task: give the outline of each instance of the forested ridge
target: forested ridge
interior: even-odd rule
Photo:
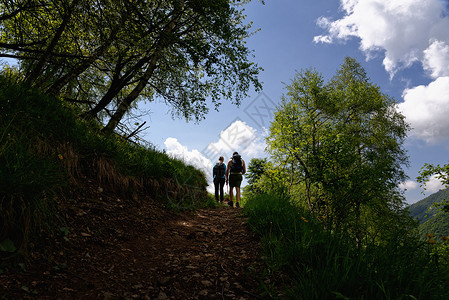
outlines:
[[[420,224],[418,228],[420,236],[425,236],[428,234],[434,234],[440,237],[445,236],[449,236],[449,216],[447,212],[442,209],[446,203],[448,198],[448,190],[444,189],[437,192],[411,205],[409,209],[411,216],[419,220]]]
[[[287,85],[267,134],[267,158],[253,158],[247,165],[248,184],[244,189],[243,210],[217,204],[206,190],[206,177],[201,171],[179,159],[173,159],[138,137],[144,123],[130,129],[124,119],[133,117],[133,108],[140,101],[162,100],[173,110],[173,115],[190,120],[202,120],[211,106],[218,109],[223,100],[240,105],[250,88],[261,89],[258,75],[261,70],[254,62],[244,40],[253,33],[242,9],[248,1],[134,1],[38,0],[0,1],[0,57],[16,59],[14,65],[4,65],[0,77],[0,298],[153,299],[443,299],[449,298],[449,237],[434,231],[420,237],[418,222],[411,216],[399,184],[408,179],[403,169],[409,163],[403,144],[410,129],[395,100],[381,91],[355,59],[347,57],[333,77],[327,80],[313,67],[297,72]],[[445,167],[427,165],[422,174],[422,182],[435,172],[445,177]]]
[[[446,200],[448,195],[448,191],[446,190],[441,190],[428,196],[417,202],[411,205],[409,209],[411,215],[417,218],[422,223],[426,221],[436,215],[440,210],[434,205],[437,204],[442,203]]]

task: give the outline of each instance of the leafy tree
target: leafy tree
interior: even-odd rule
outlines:
[[[248,185],[244,187],[245,191],[245,195],[247,193],[259,193],[263,191],[263,189],[259,186],[259,182],[262,176],[266,171],[268,167],[268,163],[266,158],[261,159],[257,158],[252,158],[248,165],[247,170],[246,176],[248,183]]]
[[[353,58],[346,58],[336,75],[327,84],[316,70],[311,69],[298,73],[287,88],[288,94],[283,97],[270,129],[270,134],[267,140],[272,159],[280,162],[290,178],[290,184],[305,193],[304,200],[310,211],[324,219],[330,227],[346,226],[358,241],[370,234],[378,235],[384,222],[403,214],[402,209],[404,201],[403,196],[397,187],[406,177],[401,167],[408,162],[402,146],[408,127],[402,115],[396,111],[395,100],[380,92],[380,88],[370,82],[363,69]]]
[[[250,185],[254,184],[260,178],[264,172],[266,168],[267,163],[267,159],[265,158],[261,159],[257,158],[252,158],[248,166],[248,168],[246,176],[249,186]]]
[[[262,87],[258,80],[259,67],[250,61],[252,54],[243,41],[251,34],[249,25],[245,24],[242,5],[250,1],[226,0],[215,1],[209,0],[173,0],[153,1],[133,0],[129,1],[109,0],[20,0],[14,1],[0,0],[0,46],[2,50],[0,57],[13,57],[18,59],[26,81],[46,92],[77,104],[84,110],[84,116],[102,119],[106,124],[104,131],[112,132],[139,99],[155,100],[160,98],[171,107],[174,116],[197,121],[203,119],[208,110],[207,100],[211,101],[217,110],[224,99],[239,105],[253,85],[257,91]]]

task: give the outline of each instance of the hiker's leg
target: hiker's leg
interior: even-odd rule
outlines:
[[[235,189],[236,187],[236,202],[239,203],[240,199],[240,188],[241,182],[243,178],[242,175],[236,175],[237,177],[236,184]]]
[[[215,200],[218,201],[219,201],[219,186],[220,184],[218,180],[214,179],[215,195]]]
[[[230,197],[230,201],[233,201],[233,186],[230,186],[229,197]]]
[[[240,200],[240,187],[236,187],[236,202],[239,202]]]
[[[221,178],[220,181],[220,201],[223,202],[224,198],[224,190],[225,178]]]

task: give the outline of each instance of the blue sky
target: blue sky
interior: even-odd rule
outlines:
[[[397,100],[399,109],[413,128],[405,143],[411,166],[405,169],[410,179],[402,184],[408,204],[413,203],[443,188],[440,183],[434,180],[429,183],[425,192],[415,180],[423,163],[442,164],[448,161],[447,153],[449,144],[449,34],[448,0],[329,0],[301,1],[293,0],[267,0],[264,5],[257,1],[245,6],[248,21],[252,21],[254,29],[261,29],[247,40],[248,47],[254,51],[254,61],[264,69],[260,77],[263,84],[263,93],[250,92],[250,96],[239,107],[225,102],[218,113],[212,109],[204,121],[196,124],[177,119],[173,121],[166,104],[153,102],[140,107],[150,113],[145,119],[149,125],[144,137],[158,148],[204,170],[211,181],[211,169],[220,154],[229,158],[233,151],[239,151],[248,163],[252,157],[264,157],[264,136],[273,117],[274,108],[285,91],[285,84],[289,84],[297,71],[311,67],[317,69],[327,80],[334,75],[346,56],[354,57],[365,69],[372,82],[380,86],[382,91]]]

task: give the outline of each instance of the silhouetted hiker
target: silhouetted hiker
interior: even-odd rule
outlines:
[[[226,172],[226,183],[230,185],[230,193],[229,191],[230,200],[228,204],[232,207],[233,205],[233,189],[235,186],[236,192],[236,207],[240,207],[240,187],[243,177],[242,175],[246,173],[246,167],[244,161],[238,153],[239,152],[234,152],[232,158],[228,162]]]
[[[218,202],[222,203],[224,198],[224,193],[223,188],[225,183],[226,165],[222,162],[224,162],[224,160],[223,156],[220,156],[218,160],[219,160],[213,168],[213,178],[215,189],[215,200]]]

